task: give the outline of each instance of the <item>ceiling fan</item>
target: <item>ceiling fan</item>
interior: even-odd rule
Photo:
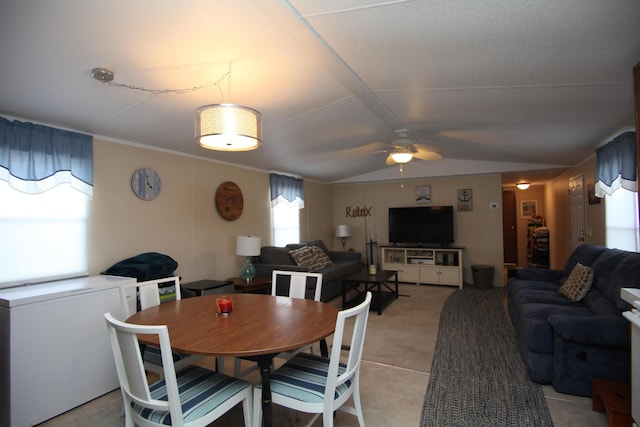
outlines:
[[[396,131],[396,137],[390,144],[392,148],[386,160],[386,164],[389,165],[399,164],[401,165],[410,161],[414,158],[429,161],[439,161],[444,158],[441,154],[422,144],[414,143],[414,139],[410,135],[408,131],[402,130],[400,131]]]

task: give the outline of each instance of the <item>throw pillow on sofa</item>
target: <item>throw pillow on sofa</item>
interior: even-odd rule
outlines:
[[[592,267],[585,266],[580,263],[577,263],[565,282],[559,289],[560,294],[561,294],[573,301],[581,301],[588,292],[592,284],[594,275]]]
[[[332,265],[332,262],[326,254],[321,248],[314,246],[305,246],[300,248],[289,251],[289,253],[298,266],[307,267],[309,271],[314,272],[326,267]]]
[[[312,269],[311,271],[316,271],[334,264],[322,248],[315,246],[311,246],[311,250],[313,255],[313,267],[315,270]]]

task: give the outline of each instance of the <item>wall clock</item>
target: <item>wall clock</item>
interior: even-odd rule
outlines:
[[[232,182],[224,182],[218,186],[215,196],[215,204],[219,214],[225,219],[229,221],[235,220],[241,216],[243,209],[243,195],[238,185]]]
[[[131,183],[132,189],[136,196],[143,200],[147,200],[147,201],[155,199],[159,195],[161,188],[161,180],[158,174],[153,169],[145,168],[139,168],[132,174]]]

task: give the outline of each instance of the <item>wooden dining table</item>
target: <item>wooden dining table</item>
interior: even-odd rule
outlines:
[[[260,369],[262,392],[263,426],[270,427],[272,415],[270,379],[273,358],[280,352],[297,348],[317,342],[334,333],[338,309],[326,303],[311,300],[258,294],[232,294],[233,310],[229,316],[220,316],[216,314],[216,295],[202,296],[164,303],[138,312],[127,319],[129,323],[144,325],[167,325],[172,348],[180,352],[210,356],[224,356],[241,357],[256,361]],[[147,344],[159,344],[156,336],[139,336],[140,342]]]

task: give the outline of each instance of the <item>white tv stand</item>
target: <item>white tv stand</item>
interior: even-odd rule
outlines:
[[[463,248],[459,247],[439,248],[417,247],[382,246],[382,269],[387,270],[394,270],[398,272],[398,280],[402,282],[455,286],[463,288],[463,260],[462,256]]]

